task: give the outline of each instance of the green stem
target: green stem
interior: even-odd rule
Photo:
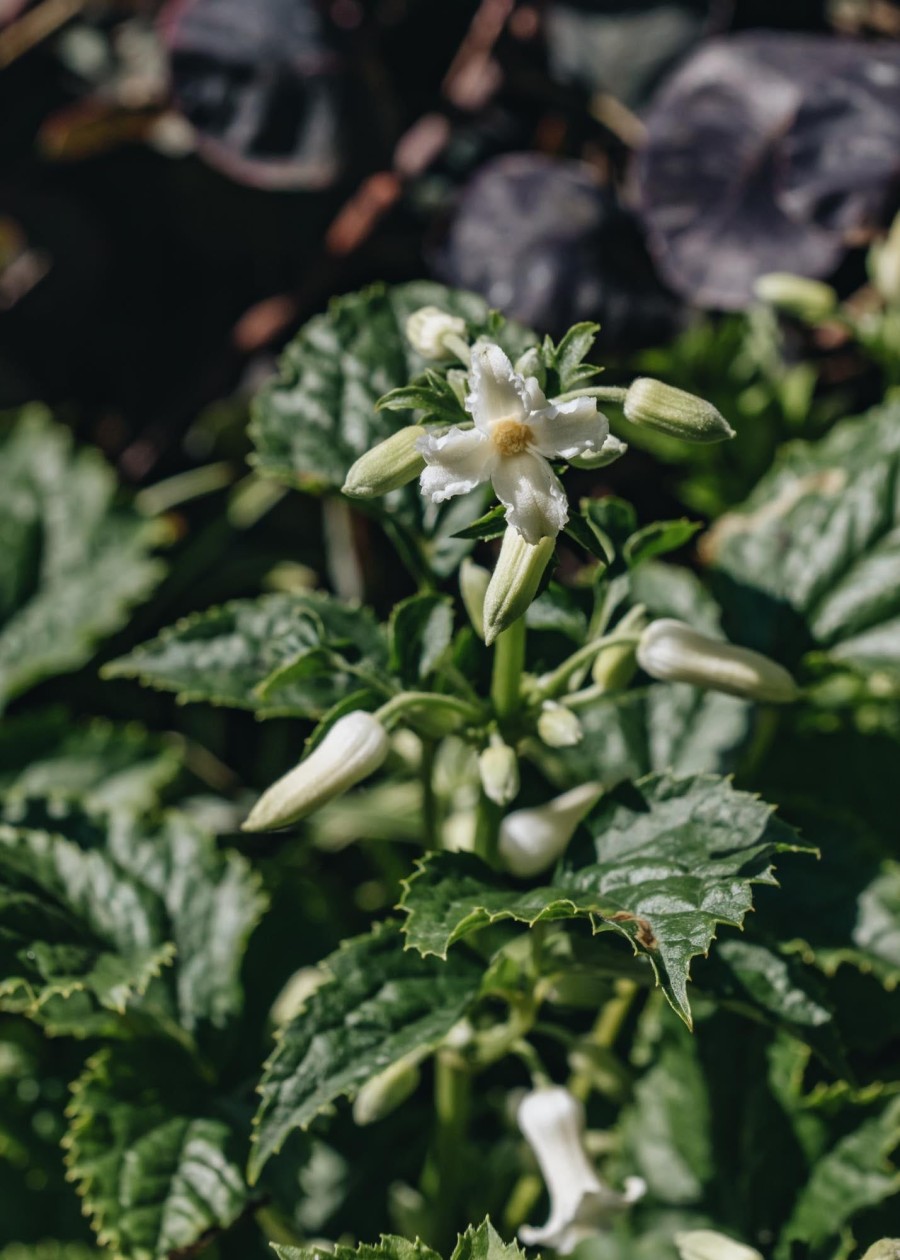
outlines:
[[[470,1078],[467,1071],[454,1056],[439,1052],[435,1060],[434,1094],[436,1125],[432,1152],[423,1174],[422,1190],[432,1206],[433,1242],[438,1251],[448,1251],[455,1238],[460,1195],[466,1161],[466,1146],[471,1104]]]
[[[521,703],[521,682],[525,656],[526,632],[524,618],[520,618],[498,636],[494,649],[493,666],[491,685],[491,698],[497,717],[502,720],[516,711]]]
[[[584,397],[591,397],[603,401],[618,404],[624,403],[628,391],[626,387],[602,386],[596,386],[572,390],[557,396],[551,400],[554,405]]]
[[[591,664],[594,658],[602,651],[616,646],[637,644],[641,635],[634,633],[614,633],[588,643],[574,653],[555,669],[538,680],[535,690],[535,699],[552,699],[562,692],[570,678],[574,674],[583,666]]]
[[[435,743],[431,740],[423,740],[422,747],[420,772],[422,783],[422,810],[425,847],[429,850],[434,850],[440,847],[437,824],[437,802],[434,789],[433,774],[435,754]]]
[[[482,714],[480,708],[469,702],[453,696],[424,692],[404,691],[394,697],[378,709],[374,715],[384,725],[408,710],[436,710],[443,709],[457,714],[464,719],[471,722],[481,722]]]

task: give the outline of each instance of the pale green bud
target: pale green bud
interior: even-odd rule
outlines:
[[[490,571],[467,558],[460,565],[459,582],[462,601],[471,623],[478,637],[484,640],[484,607],[486,595],[491,578]]]
[[[637,667],[634,644],[623,643],[613,645],[598,652],[592,666],[592,678],[594,683],[608,692],[621,691],[628,686],[635,674]]]
[[[543,538],[536,544],[530,544],[510,525],[505,532],[498,561],[489,582],[484,601],[484,640],[489,646],[498,635],[524,614],[534,599],[545,570],[554,551],[555,539],[551,537]]]
[[[637,650],[637,662],[651,677],[668,682],[686,682],[695,686],[766,703],[786,703],[796,700],[799,693],[793,678],[783,667],[760,653],[706,636],[680,621],[665,618],[653,621],[642,634]]]
[[[754,285],[754,293],[759,300],[785,313],[809,323],[817,323],[831,315],[837,306],[837,295],[832,287],[820,281],[789,273],[775,272],[758,277]]]
[[[478,762],[480,779],[485,793],[489,799],[501,806],[509,804],[518,794],[520,783],[518,761],[515,751],[500,738],[496,736],[489,746],[481,752]]]
[[[445,360],[457,357],[454,350],[449,350],[444,344],[444,338],[449,335],[464,339],[467,334],[466,321],[460,317],[453,316],[435,306],[427,306],[420,308],[408,317],[405,328],[407,339],[415,350],[426,359],[437,360]]]
[[[722,1234],[712,1230],[701,1229],[675,1234],[675,1242],[682,1260],[763,1260],[762,1255],[753,1248],[733,1240]]]
[[[612,434],[608,434],[599,451],[573,457],[568,461],[572,466],[580,469],[591,470],[602,468],[611,464],[623,456],[628,451],[628,445]]]
[[[425,466],[425,461],[418,449],[418,442],[428,432],[422,426],[412,425],[401,429],[362,455],[349,469],[342,491],[349,496],[366,499],[386,494],[409,483],[420,475]]]
[[[863,1255],[862,1260],[900,1260],[900,1239],[884,1238],[871,1245]]]
[[[420,1071],[418,1065],[408,1059],[401,1059],[364,1084],[355,1098],[352,1109],[353,1121],[360,1127],[374,1123],[392,1113],[414,1092],[420,1082]]]
[[[580,722],[575,714],[563,705],[553,701],[544,701],[537,723],[537,730],[540,738],[548,747],[559,748],[571,747],[579,744],[583,737],[583,730]]]
[[[276,999],[271,1009],[271,1019],[276,1025],[281,1026],[288,1023],[302,1010],[313,993],[329,979],[328,973],[319,967],[304,967],[295,972],[286,982]]]
[[[735,437],[734,430],[711,403],[690,393],[651,378],[637,378],[627,391],[623,407],[626,418],[637,426],[651,428],[685,440],[700,443],[712,443]]]
[[[599,783],[587,782],[557,797],[540,807],[517,810],[507,815],[500,824],[498,853],[506,869],[519,877],[529,877],[541,873],[554,864],[565,851],[579,824],[600,797],[603,789]]]
[[[342,794],[377,770],[383,763],[389,751],[389,738],[383,726],[371,713],[356,711],[342,717],[333,725],[313,752],[263,793],[243,825],[244,831],[266,831],[286,826],[300,820],[333,798]]]
[[[873,283],[885,301],[893,305],[900,304],[900,214],[894,220],[886,238],[872,246],[869,255],[868,264]]]

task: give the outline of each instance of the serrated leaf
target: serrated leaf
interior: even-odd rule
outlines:
[[[318,717],[361,684],[355,669],[379,677],[387,662],[387,649],[381,630],[368,610],[346,605],[327,595],[311,593],[277,593],[250,600],[238,600],[182,620],[125,657],[110,663],[103,672],[105,677],[135,677],[148,686],[177,692],[180,702],[201,701],[255,711],[260,716],[284,715]]]
[[[0,706],[46,677],[80,668],[89,660],[98,642],[124,625],[130,608],[148,596],[163,576],[163,564],[151,554],[163,538],[160,526],[114,504],[117,489],[115,476],[96,450],[74,451],[70,431],[53,423],[43,407],[26,407],[17,424],[0,433]]]
[[[300,1014],[284,1028],[276,1049],[266,1065],[260,1086],[262,1101],[256,1119],[251,1175],[255,1179],[268,1159],[279,1150],[290,1131],[304,1127],[341,1096],[352,1097],[364,1083],[407,1054],[425,1054],[441,1041],[475,998],[482,970],[464,954],[456,955],[449,965],[425,959],[404,948],[404,939],[397,924],[385,922],[368,935],[346,942],[322,964],[332,978],[313,993]]]
[[[441,854],[425,859],[407,883],[401,905],[407,915],[404,928],[410,945],[424,954],[445,957],[451,945],[479,927],[507,918],[528,924],[577,916],[589,917],[596,932],[616,930],[650,962],[668,1000],[687,1023],[691,1020],[687,991],[691,959],[707,952],[720,923],[740,927],[752,906],[751,885],[774,882],[771,860],[777,852],[796,850],[795,832],[773,817],[771,808],[748,794],[735,791],[728,782],[708,775],[679,780],[665,776],[652,776],[632,786],[620,787],[599,802],[547,886],[525,889],[466,854]]]
[[[136,724],[116,724],[97,718],[86,724],[76,724],[62,709],[53,709],[7,717],[0,725],[0,792],[20,796],[50,795],[77,799],[90,810],[125,809],[134,812],[147,811],[157,804],[159,793],[177,776],[183,761],[178,743],[152,735]]]
[[[799,1195],[790,1218],[781,1235],[775,1253],[776,1260],[790,1260],[794,1243],[804,1244],[808,1255],[830,1254],[824,1248],[835,1244],[851,1227],[854,1217],[863,1210],[879,1204],[900,1192],[900,1171],[890,1159],[900,1145],[900,1099],[895,1099],[879,1114],[864,1121],[858,1128],[841,1139],[813,1166],[809,1180]]]
[[[72,1122],[66,1140],[69,1175],[76,1184],[101,1245],[130,1260],[160,1260],[232,1225],[247,1206],[248,1194],[240,1168],[243,1152],[228,1122],[216,1115],[188,1058],[169,1043],[138,1042],[101,1051],[89,1060],[85,1071],[74,1086],[69,1112]]]
[[[390,666],[406,686],[418,686],[434,672],[449,647],[453,632],[453,602],[450,597],[431,593],[422,593],[411,596],[397,604],[392,611],[389,624]]]
[[[361,1244],[356,1248],[337,1243],[332,1254],[336,1260],[440,1260],[439,1254],[418,1239],[412,1241],[396,1235],[382,1235],[378,1244]],[[321,1249],[313,1247],[301,1247],[272,1243],[273,1248],[281,1260],[321,1260]]]
[[[727,614],[751,646],[778,656],[816,645],[836,660],[863,670],[900,670],[900,499],[895,492],[900,469],[900,406],[892,403],[856,419],[845,420],[818,443],[791,443],[741,508],[722,517],[704,541],[705,556],[713,563]]]
[[[479,1226],[470,1225],[459,1238],[450,1260],[523,1260],[525,1253],[516,1242],[506,1243],[496,1231],[488,1217]]]

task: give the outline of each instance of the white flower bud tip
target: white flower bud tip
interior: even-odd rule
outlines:
[[[342,491],[349,496],[366,499],[386,494],[407,484],[419,476],[425,466],[425,462],[417,447],[418,442],[427,432],[423,427],[415,425],[402,428],[357,459],[348,472]]]
[[[363,1127],[384,1118],[398,1108],[417,1088],[421,1074],[417,1064],[407,1058],[398,1061],[364,1084],[355,1098],[352,1109],[353,1120],[357,1126]]]
[[[370,775],[383,764],[389,749],[389,739],[383,726],[372,714],[356,711],[339,718],[313,752],[274,784],[261,796],[243,825],[244,831],[266,831],[286,826],[303,818]]]
[[[837,305],[837,296],[834,289],[823,282],[790,273],[774,272],[759,277],[754,284],[754,293],[758,300],[808,323],[817,323],[831,315]]]
[[[499,557],[485,594],[483,615],[485,643],[492,644],[499,634],[525,613],[535,597],[541,580],[554,550],[555,539],[551,537],[542,538],[536,545],[529,544],[514,527],[510,526],[505,531]]]
[[[574,713],[563,705],[552,701],[544,701],[537,723],[538,736],[547,746],[557,748],[571,747],[580,743],[583,737],[583,731],[580,721]]]
[[[761,1254],[753,1248],[733,1240],[725,1235],[712,1230],[701,1229],[675,1234],[675,1242],[682,1260],[763,1260]]]
[[[518,877],[529,877],[539,874],[554,864],[565,851],[579,824],[600,797],[602,791],[601,784],[590,782],[579,786],[555,798],[543,806],[515,811],[507,815],[500,824],[498,851],[505,868]]]
[[[407,339],[411,345],[422,357],[432,360],[444,360],[456,357],[455,353],[445,347],[443,340],[448,334],[465,339],[467,335],[466,321],[460,317],[453,316],[435,306],[427,306],[419,309],[408,317],[405,328]]]
[[[691,442],[711,443],[733,438],[736,433],[715,407],[707,401],[687,392],[651,378],[637,378],[628,389],[623,406],[627,419],[637,426],[651,428]]]
[[[518,794],[520,783],[518,761],[515,751],[499,738],[482,751],[478,760],[480,778],[485,793],[489,799],[501,806],[509,804]]]
[[[712,638],[677,620],[665,618],[653,621],[642,634],[637,650],[637,662],[650,676],[663,681],[681,682],[764,703],[788,703],[797,699],[799,691],[792,677],[784,668],[760,653]]]
[[[583,1143],[584,1113],[581,1103],[563,1087],[547,1087],[531,1091],[523,1100],[518,1111],[518,1125],[534,1153],[546,1183],[550,1199],[550,1215],[544,1227],[523,1226],[518,1235],[526,1245],[547,1246],[564,1255],[570,1253],[579,1242],[609,1225],[613,1217],[643,1195],[646,1187],[641,1178],[627,1178],[624,1193],[618,1193],[601,1180],[589,1162]]]

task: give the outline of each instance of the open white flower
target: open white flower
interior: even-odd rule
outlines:
[[[568,505],[564,491],[547,459],[568,459],[600,450],[608,435],[608,423],[591,398],[580,398],[556,405],[549,403],[535,378],[518,375],[501,347],[491,343],[478,343],[472,349],[466,408],[474,419],[474,428],[466,431],[455,426],[442,433],[426,435],[417,445],[427,465],[421,476],[421,492],[436,503],[466,492],[489,480],[506,510],[506,520],[533,546],[543,538],[556,536],[568,520]]]
[[[641,1177],[626,1178],[624,1193],[619,1193],[601,1181],[589,1161],[583,1145],[584,1113],[581,1103],[565,1088],[552,1086],[532,1090],[523,1100],[518,1111],[518,1125],[533,1151],[541,1169],[550,1197],[550,1215],[544,1227],[522,1226],[518,1235],[526,1245],[551,1247],[562,1255],[569,1254],[579,1242],[609,1225],[613,1217],[645,1194],[646,1186]]]

